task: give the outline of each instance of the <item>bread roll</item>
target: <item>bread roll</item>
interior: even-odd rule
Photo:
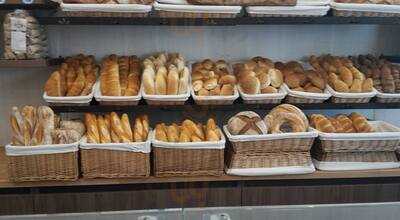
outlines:
[[[179,86],[179,75],[176,68],[172,68],[169,72],[168,74],[167,83],[167,95],[176,95],[178,94]]]
[[[154,95],[156,94],[155,87],[155,74],[154,69],[150,68],[145,68],[143,72],[142,78],[143,82],[144,90],[145,94],[150,95]]]
[[[301,86],[300,78],[299,78],[297,74],[293,73],[286,75],[285,78],[285,82],[288,86],[290,88],[296,88]]]
[[[346,67],[345,66],[341,66],[338,70],[339,71],[341,80],[346,83],[348,87],[352,87],[351,86],[353,83],[353,75],[351,71]]]
[[[268,71],[268,75],[270,76],[271,81],[271,85],[276,88],[279,88],[283,83],[283,75],[280,70],[276,69],[271,69]]]
[[[225,75],[220,78],[219,77],[218,83],[221,84],[232,84],[232,85],[236,84],[236,77],[233,75],[227,74],[229,75]]]
[[[75,80],[72,84],[67,93],[67,96],[79,96],[83,90],[86,84],[86,78],[84,73],[82,67],[79,67],[78,70],[78,74]]]
[[[210,94],[210,93],[207,89],[203,88],[198,91],[198,96],[209,96]]]
[[[276,87],[269,86],[268,87],[261,89],[261,93],[265,94],[278,93],[278,89],[274,88]]]
[[[337,79],[338,80],[333,81],[333,86],[334,90],[338,92],[342,92],[346,93],[349,92],[349,88],[347,84],[341,80]]]
[[[250,76],[250,75],[245,77],[240,81],[240,85],[243,92],[247,94],[256,94],[260,93],[260,82],[258,78],[254,76]]]
[[[362,85],[362,92],[372,92],[373,90],[373,80],[370,78],[369,78],[365,80]]]
[[[352,112],[349,117],[351,120],[357,132],[362,133],[366,133],[373,132],[373,128],[372,127],[368,122],[366,118],[360,114],[355,112]]]
[[[234,95],[234,86],[230,84],[226,84],[222,86],[220,91],[220,95],[225,96],[229,96]]]
[[[320,114],[314,114],[310,116],[311,121],[311,125],[321,132],[330,133],[335,133],[336,131],[335,127],[334,127],[329,119],[324,116]]]
[[[221,86],[219,85],[213,89],[209,91],[209,95],[214,96],[224,95],[221,93]],[[229,88],[225,88],[224,94],[225,93],[229,92],[228,93],[230,92],[226,90],[229,90]],[[228,85],[230,86],[229,83]]]
[[[354,78],[353,83],[350,88],[349,91],[350,92],[354,93],[358,93],[362,92],[362,85],[363,81],[360,79],[355,79]]]

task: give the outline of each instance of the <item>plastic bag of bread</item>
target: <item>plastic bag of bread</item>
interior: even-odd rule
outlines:
[[[147,103],[153,105],[183,105],[190,95],[189,86],[189,82],[190,74],[189,69],[186,65],[185,60],[179,53],[161,53],[149,57],[143,60],[142,84],[143,90],[142,94]]]
[[[65,62],[55,71],[50,75],[44,86],[44,93],[43,97],[45,101],[54,104],[83,104],[88,105],[92,99],[94,94],[94,88],[96,83],[98,68],[95,63],[94,57],[81,54],[77,55],[77,56],[66,58]]]
[[[223,60],[219,60],[215,62],[209,59],[205,59],[205,60],[192,64],[192,73],[191,77],[192,81],[191,86],[191,93],[193,98],[197,104],[204,105],[210,105],[214,104],[221,105],[228,105],[233,103],[233,101],[237,99],[239,95],[236,85],[237,81],[235,75],[232,74],[230,67],[227,62]]]
[[[35,18],[30,15],[28,11],[22,10],[14,10],[16,11],[6,14],[3,25],[4,37],[4,59],[37,59],[47,57],[47,39],[44,28],[40,25]]]
[[[283,76],[282,72],[278,69],[274,67],[274,63],[270,59],[261,57],[254,57],[249,60],[244,62],[240,62],[233,65],[234,73],[238,81],[238,87],[240,95],[245,103],[253,104],[257,104],[278,103],[286,96],[286,92],[281,89],[281,87],[283,84]]]
[[[141,60],[135,56],[118,56],[114,54],[104,58],[101,67],[99,84],[95,87],[95,98],[100,104],[111,105],[137,105],[141,97]]]

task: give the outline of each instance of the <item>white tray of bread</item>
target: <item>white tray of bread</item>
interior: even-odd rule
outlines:
[[[318,57],[314,56],[310,56],[309,63],[316,71],[325,74],[324,78],[329,82],[326,89],[332,96],[331,101],[335,103],[366,103],[370,101],[372,97],[376,96],[376,91],[373,87],[373,82],[372,78],[367,78],[366,75],[356,68],[353,63],[349,58],[329,55],[323,55]]]
[[[307,65],[301,62],[295,61],[291,61],[284,63],[280,62],[276,62],[275,65],[278,69],[280,69],[284,76],[284,83],[282,87],[287,94],[286,99],[286,103],[319,103],[323,102],[331,97],[331,94],[325,90],[326,86],[326,81],[321,73],[315,70],[309,70],[312,68]]]
[[[190,79],[190,73],[189,69],[186,65],[185,60],[180,54],[174,53],[166,54],[168,53],[162,53],[146,58],[143,62],[144,67],[142,77],[142,96],[149,105],[183,105],[190,95],[189,83]]]
[[[200,62],[196,62],[191,65],[191,84],[190,88],[191,94],[196,104],[201,105],[229,105],[233,103],[239,96],[238,90],[236,84],[236,77],[232,74],[232,70],[227,62],[223,60],[219,60],[215,62],[209,59],[205,59]]]
[[[142,96],[140,84],[141,66],[140,60],[135,56],[121,56],[111,55],[104,58],[102,64],[102,68],[99,83],[95,86],[95,90],[94,97],[100,104],[105,105],[137,105]]]
[[[287,93],[281,89],[283,82],[283,76],[280,70],[276,69],[273,62],[267,58],[259,57],[253,57],[252,59],[245,61],[234,62],[233,67],[234,73],[238,80],[238,87],[239,93],[245,103],[252,104],[258,104],[279,103],[283,100]]]
[[[44,89],[43,99],[47,102],[53,105],[89,105],[94,95],[94,88],[96,81],[98,69],[95,63],[93,56],[86,56],[81,54],[74,57],[67,58],[58,70],[54,71],[46,82]]]

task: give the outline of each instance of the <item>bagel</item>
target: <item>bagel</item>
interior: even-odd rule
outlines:
[[[272,116],[276,113],[282,112],[293,113],[299,116],[302,120],[307,130],[309,126],[309,122],[305,114],[300,109],[293,105],[289,104],[282,104],[274,108],[270,111],[269,115],[273,115]]]
[[[270,128],[270,132],[273,134],[279,133],[296,132],[305,132],[307,128],[303,121],[301,117],[294,113],[283,112],[279,112],[277,113],[276,113],[272,116],[267,116],[267,120],[272,120],[270,121],[269,122]]]

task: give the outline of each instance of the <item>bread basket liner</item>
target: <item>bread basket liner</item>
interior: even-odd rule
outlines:
[[[302,6],[296,5],[298,6],[250,6],[246,7],[246,11],[251,15],[284,15],[289,15],[318,16],[322,16],[326,15],[330,8],[329,6]]]
[[[374,129],[378,131],[379,132],[363,133],[325,133],[317,130],[311,127],[309,128],[312,130],[318,133],[318,136],[320,140],[353,140],[355,141],[360,140],[358,141],[365,140],[396,140],[400,139],[400,128],[397,127],[393,125],[383,121],[369,121],[369,123]]]
[[[58,103],[77,104],[81,104],[90,103],[94,96],[95,90],[95,88],[98,83],[97,81],[93,86],[90,94],[85,96],[59,96],[61,97],[55,96],[48,96],[46,92],[43,93],[43,98],[46,102],[51,103]]]
[[[100,102],[103,101],[110,102],[114,101],[118,102],[123,101],[139,101],[142,97],[142,86],[140,86],[140,91],[139,89],[138,95],[134,96],[103,96],[101,93],[100,86],[100,82],[96,84],[94,90],[94,98],[97,99],[95,100]]]
[[[131,4],[70,4],[60,3],[60,8],[61,6],[62,11],[75,12],[120,12],[139,13],[146,13],[151,11],[152,7],[151,5]]]
[[[84,149],[90,150],[91,149],[110,150],[125,151],[131,152],[150,153],[151,151],[151,137],[153,132],[151,131],[150,131],[147,139],[145,142],[141,142],[121,143],[101,143],[103,144],[87,143],[85,138],[84,137],[80,143],[79,148]]]
[[[371,92],[353,93],[348,93],[338,92],[336,91],[328,85],[327,84],[326,91],[329,92],[333,97],[342,98],[371,98],[377,95],[377,91],[373,88],[373,91]]]
[[[330,4],[332,9],[340,11],[349,11],[366,12],[370,12],[391,13],[400,13],[400,5],[395,5],[375,4],[367,4],[347,3],[337,3],[333,1]]]
[[[160,141],[155,139],[155,132],[153,132],[152,137],[152,143],[153,147],[165,148],[182,149],[224,149],[226,141],[225,137],[220,129],[218,128],[219,131],[221,135],[221,140],[217,141],[213,141],[195,142],[178,143],[176,142],[168,142]]]
[[[292,90],[284,83],[282,86],[283,90],[286,91],[288,96],[290,96],[300,98],[317,99],[326,100],[330,98],[331,96],[330,92],[324,91],[324,93],[316,93],[308,92],[296,91]]]
[[[218,6],[212,5],[214,6],[194,5],[179,5],[165,4],[161,4],[155,1],[153,5],[155,10],[169,11],[172,12],[179,12],[200,13],[209,13],[230,14],[236,14],[240,13],[241,9],[241,6]]]
[[[283,167],[263,168],[236,168],[228,169],[230,168],[225,168],[225,172],[229,175],[250,176],[262,176],[279,175],[300,174],[306,174],[315,172],[315,168],[313,164],[311,163],[307,166],[287,166]]]
[[[280,100],[284,99],[287,94],[282,88],[282,86],[278,91],[278,93],[257,94],[247,94],[243,92],[240,85],[238,87],[239,94],[243,100],[253,101],[257,100],[276,99]]]
[[[234,87],[234,94],[232,95],[226,96],[222,95],[214,96],[200,96],[196,95],[193,89],[192,83],[191,85],[190,83],[190,88],[191,96],[192,96],[194,100],[209,101],[219,100],[223,101],[224,99],[225,101],[236,100],[238,97],[239,99],[239,94],[238,89],[236,85]]]
[[[79,147],[79,141],[74,143],[68,144],[51,144],[47,145],[27,146],[13,146],[9,144],[5,146],[6,155],[9,156],[25,156],[34,155],[53,154],[66,153],[75,152],[79,150],[78,145]]]
[[[185,0],[157,0],[158,3],[165,4],[180,5],[190,5],[190,3],[189,3]]]
[[[297,5],[304,6],[318,6],[329,5],[331,1],[332,0],[297,0]]]
[[[315,159],[312,159],[314,164],[317,169],[327,171],[334,171],[355,170],[365,170],[378,169],[382,169],[399,168],[400,166],[400,162],[329,162],[319,161]]]
[[[300,138],[314,138],[318,136],[318,132],[313,129],[310,128],[308,132],[285,133],[277,134],[272,134],[252,135],[232,135],[227,128],[227,125],[224,125],[223,130],[227,137],[230,142],[244,142],[248,141],[269,140],[283,139]]]

